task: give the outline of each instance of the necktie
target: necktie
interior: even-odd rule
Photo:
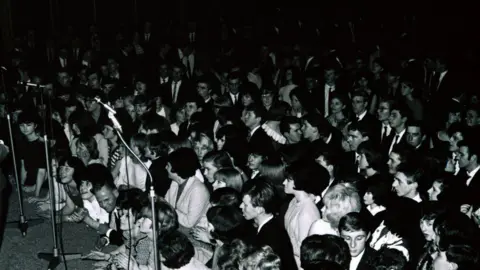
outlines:
[[[233,95],[233,104],[235,105],[237,102],[237,94]]]
[[[173,85],[173,93],[172,95],[173,103],[176,103],[177,99],[177,95],[178,93],[177,88],[178,82],[174,82]]]
[[[381,140],[383,141],[386,136],[388,136],[387,131],[388,131],[387,126],[384,126],[382,135]]]
[[[191,73],[191,67],[190,63],[189,59],[190,60],[188,56],[186,56],[187,70],[187,76],[190,78],[192,74]]]
[[[396,136],[395,134],[394,143],[394,144],[398,144],[399,137],[398,133]]]
[[[439,72],[436,72],[433,76],[430,87],[430,91],[433,93],[437,91],[438,89],[439,84],[440,74]]]

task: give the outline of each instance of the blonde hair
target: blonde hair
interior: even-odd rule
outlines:
[[[281,264],[280,257],[276,254],[275,254],[270,246],[264,246],[243,259],[240,263],[240,270],[280,270]]]
[[[227,188],[228,187],[229,187],[241,192],[244,182],[244,180],[240,171],[235,168],[231,167],[226,167],[228,168],[222,168],[217,171],[214,175],[215,182],[216,181],[220,181],[225,183]]]
[[[329,211],[325,213],[325,218],[330,224],[333,228],[337,228],[340,220],[342,217],[351,212],[360,212],[361,208],[361,201],[358,192],[355,187],[350,184],[346,183],[341,183],[329,188],[324,197],[323,200],[325,206]]]

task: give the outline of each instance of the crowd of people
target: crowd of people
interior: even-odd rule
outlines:
[[[225,269],[266,270],[320,269],[365,270],[369,269],[470,270],[479,268],[480,182],[480,147],[477,141],[480,122],[479,96],[467,64],[452,65],[450,53],[441,49],[414,50],[399,40],[409,34],[402,33],[395,47],[374,44],[373,33],[351,31],[323,33],[299,21],[286,30],[273,25],[256,36],[251,26],[233,28],[223,21],[207,35],[194,21],[170,34],[147,22],[140,30],[119,32],[112,36],[92,26],[84,37],[72,31],[41,48],[31,30],[25,38],[17,38],[6,77],[7,89],[2,90],[2,140],[11,148],[4,120],[7,112],[11,114],[20,185],[39,215],[49,219],[52,199],[61,222],[83,223],[99,233],[95,248],[85,258],[93,260],[95,269],[154,269],[154,252],[158,250],[162,269]],[[49,151],[55,198],[44,194],[48,175],[45,148]],[[102,103],[110,104],[121,127],[120,132]],[[12,163],[3,162],[3,172],[12,179]],[[152,187],[156,193],[155,208],[151,208],[148,193]],[[319,45],[331,33],[337,42]],[[107,245],[119,246],[111,252],[104,251]],[[153,222],[158,223],[156,236],[152,230]]]

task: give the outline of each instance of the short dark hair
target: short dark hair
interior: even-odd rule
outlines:
[[[194,248],[192,244],[185,234],[178,231],[174,231],[170,233],[159,237],[160,243],[159,247],[159,251],[161,255],[164,260],[163,263],[166,267],[175,269],[180,268],[188,264],[193,257],[195,253]]]
[[[253,112],[257,118],[259,117],[263,120],[261,121],[265,120],[266,113],[266,109],[262,106],[260,104],[256,104],[254,103],[245,107],[244,110],[247,111]]]
[[[168,162],[171,166],[171,171],[178,174],[181,178],[186,179],[195,175],[196,170],[200,168],[197,157],[193,149],[189,148],[182,147],[169,154],[168,158]]]
[[[418,183],[420,184],[424,173],[422,168],[417,163],[411,162],[405,162],[400,164],[399,164],[396,170],[397,172],[402,173],[408,178],[408,183]]]
[[[301,122],[299,118],[292,116],[285,116],[280,122],[280,126],[279,126],[281,134],[286,133],[287,133],[291,130],[290,126],[296,124],[300,124],[301,126]]]
[[[358,231],[363,231],[368,234],[369,232],[370,234],[370,225],[367,218],[360,213],[355,212],[351,212],[342,217],[339,222],[338,228],[340,232],[343,231],[353,232]]]
[[[93,193],[97,192],[103,188],[104,187],[106,187],[112,190],[115,190],[116,188],[113,177],[109,169],[104,166],[100,164],[92,164],[87,167],[87,178],[92,184],[92,191]]]
[[[395,102],[391,108],[390,110],[392,111],[394,110],[398,111],[401,117],[403,118],[407,118],[407,122],[413,119],[412,116],[412,111],[405,102]]]
[[[143,207],[148,204],[148,199],[146,193],[141,190],[137,188],[130,188],[132,189],[120,190],[117,198],[116,205],[120,209],[131,210],[133,215],[137,217],[140,213]]]
[[[250,196],[251,200],[251,204],[255,207],[260,207],[264,208],[265,212],[272,214],[276,213],[278,209],[278,194],[274,185],[266,179],[262,177],[260,177],[254,181],[248,182],[244,185],[243,196]]]
[[[329,182],[330,176],[328,172],[324,167],[312,160],[310,161],[301,160],[293,163],[286,168],[286,174],[294,181],[296,190],[301,190],[307,193],[316,195],[320,196],[323,190],[327,187]]]
[[[348,269],[351,259],[349,248],[345,240],[338,236],[330,235],[311,235],[304,239],[301,244],[300,253],[301,267],[308,269],[315,269],[311,267],[317,264],[322,261],[332,261],[337,263],[341,265],[344,269]]]
[[[212,237],[219,240],[223,242],[229,242],[236,238],[238,238],[242,235],[238,233],[241,232],[242,225],[245,220],[239,207],[235,206],[214,206],[208,210],[206,215],[209,223],[214,227],[214,231],[212,233]]]
[[[357,131],[364,137],[371,137],[371,130],[369,126],[363,122],[353,122],[349,125],[348,126],[348,131]]]

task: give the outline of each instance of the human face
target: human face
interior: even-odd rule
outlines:
[[[246,94],[242,95],[242,103],[244,107],[245,105],[245,107],[253,103],[254,102],[252,98],[249,94]]]
[[[186,118],[186,116],[185,109],[181,108],[183,109],[179,109],[176,113],[176,120],[178,123],[182,123],[185,122]]]
[[[251,220],[256,218],[260,213],[260,207],[256,207],[252,205],[251,199],[250,195],[244,195],[242,201],[240,208],[242,211],[242,213],[246,220]]]
[[[179,67],[174,67],[172,70],[172,80],[176,82],[180,81],[182,78],[183,74],[183,70]]]
[[[456,132],[450,137],[449,142],[450,142],[449,151],[453,152],[458,151],[458,142],[459,142],[464,139],[463,134],[460,132]]]
[[[203,164],[204,170],[204,174],[207,179],[210,183],[214,183],[215,179],[214,180],[214,175],[218,170],[218,168],[214,166],[213,162],[204,162]]]
[[[288,141],[293,144],[301,141],[303,133],[302,132],[302,127],[299,123],[295,123],[290,125],[290,129],[289,132],[284,134]]]
[[[146,234],[148,238],[153,240],[153,223],[151,219],[147,217],[141,217],[137,222],[139,225],[139,229],[140,233]]]
[[[380,74],[383,70],[383,69],[379,63],[375,62],[374,62],[372,66],[372,73],[374,73],[376,75]]]
[[[301,110],[303,108],[301,103],[297,97],[298,96],[292,95],[292,99],[291,100],[292,104],[292,108],[295,110]]]
[[[392,128],[398,128],[405,124],[407,118],[402,116],[398,110],[392,110],[390,114],[389,121],[389,123]]]
[[[26,136],[28,136],[34,133],[35,131],[36,125],[33,123],[22,123],[18,126],[20,127],[20,131]]]
[[[139,94],[145,94],[147,90],[147,86],[145,82],[137,81],[135,85],[135,89],[138,93]]]
[[[428,190],[427,192],[429,196],[429,200],[432,201],[438,201],[438,195],[442,192],[443,188],[443,184],[437,181],[434,181],[432,184],[432,185]]]
[[[91,98],[87,98],[85,101],[85,104],[87,111],[92,112],[99,108],[100,104],[99,106],[98,102]]]
[[[228,83],[228,88],[230,93],[233,94],[237,94],[239,92],[240,80],[238,79],[230,79]]]
[[[284,192],[287,194],[293,194],[295,189],[295,185],[293,180],[288,178],[286,179],[285,179],[283,183],[284,187]]]
[[[197,87],[196,87],[198,95],[204,99],[206,99],[205,100],[209,98],[209,88],[207,84],[203,82],[199,82],[198,84],[197,82]]]
[[[377,117],[379,121],[383,122],[388,120],[390,116],[391,111],[390,110],[390,104],[387,102],[380,102],[379,106],[377,110]]]
[[[358,86],[362,87],[363,88],[367,87],[368,86],[368,82],[367,78],[363,77],[362,77],[360,78],[359,78],[357,82]]]
[[[92,184],[88,181],[81,181],[80,187],[78,188],[81,196],[82,200],[87,200],[91,199],[94,195],[91,191],[92,187]]]
[[[366,157],[364,153],[363,152],[360,156],[359,163],[359,168],[364,170],[370,167],[369,166],[369,165]]]
[[[345,109],[346,106],[343,104],[341,100],[337,98],[334,98],[331,100],[330,107],[332,114],[338,113]]]
[[[115,135],[114,131],[112,127],[107,125],[104,125],[102,132],[102,133],[104,137],[104,138],[108,140],[113,138]]]
[[[401,172],[397,172],[394,177],[394,180],[392,186],[395,191],[399,197],[406,197],[413,194],[416,190],[417,186],[417,184],[413,182],[409,182],[410,180],[405,174]]]
[[[219,151],[223,149],[224,146],[226,141],[226,137],[224,135],[222,138],[216,139],[217,149],[218,151],[219,149]]]
[[[366,192],[363,197],[364,203],[366,206],[370,205],[374,203],[373,194],[370,192]]]
[[[460,122],[461,120],[461,113],[459,112],[449,112],[447,122],[451,124],[453,123]]]
[[[400,157],[401,156],[394,152],[391,152],[389,156],[389,159],[387,163],[389,169],[389,173],[391,174],[395,174],[397,169],[401,162]]]
[[[335,76],[336,78],[335,70],[333,69],[328,69],[324,71],[324,78],[326,83],[330,83],[330,84],[335,82]]]
[[[247,166],[252,170],[258,170],[260,166],[261,162],[265,159],[263,157],[257,154],[250,154],[248,157]]]
[[[288,82],[292,80],[293,80],[293,71],[291,69],[287,69],[285,72],[285,80]]]
[[[303,121],[302,129],[301,131],[303,135],[304,138],[308,140],[313,141],[316,137],[316,128],[315,128],[307,121]]]
[[[466,114],[466,118],[465,119],[467,126],[471,127],[474,126],[478,125],[480,122],[480,118],[477,111],[473,110],[468,110]]]
[[[413,147],[415,148],[419,146],[423,141],[425,139],[421,132],[421,128],[416,126],[409,126],[406,131],[407,139],[407,143]]]
[[[115,208],[116,204],[116,200],[118,195],[116,190],[112,190],[105,186],[98,190],[95,194],[95,196],[101,208],[102,208],[109,213],[113,212]]]
[[[131,209],[125,210],[127,209],[122,209],[119,211],[120,219],[120,229],[124,231],[128,231],[132,228],[134,227],[135,221],[135,217],[133,214]]]
[[[355,114],[358,115],[362,114],[366,109],[368,105],[368,102],[363,98],[365,97],[358,96],[354,96],[352,100],[352,109]]]
[[[262,103],[264,107],[269,108],[272,106],[273,102],[273,94],[271,93],[266,93],[262,95]]]
[[[245,125],[250,129],[251,129],[259,125],[261,118],[257,117],[254,112],[245,110],[243,110],[242,117],[242,119]]]
[[[187,102],[185,105],[185,111],[187,119],[190,119],[192,115],[198,111],[199,109],[196,102]]]
[[[340,233],[341,236],[345,241],[348,244],[351,255],[352,258],[356,257],[362,253],[365,249],[367,241],[369,237],[369,234],[364,231],[360,230],[361,231],[348,231],[342,230]]]
[[[469,166],[471,162],[470,158],[471,158],[469,154],[468,147],[464,146],[462,146],[458,149],[457,153],[456,158],[458,162],[459,167],[461,168],[465,168]]]
[[[209,140],[205,138],[202,138],[199,142],[195,143],[195,145],[194,150],[200,162],[201,162],[206,154],[211,151]]]
[[[214,190],[216,190],[220,188],[226,187],[227,186],[225,182],[221,181],[218,179],[216,179],[213,184],[213,186],[212,184]]]
[[[363,142],[368,140],[368,137],[364,137],[358,130],[349,130],[348,133],[347,141],[352,151],[356,151],[358,147],[359,144]]]
[[[438,252],[436,257],[433,262],[433,270],[450,270],[455,269],[451,263],[447,260],[446,253],[445,251],[441,251],[439,252]]]
[[[68,183],[73,180],[74,168],[71,167],[67,164],[63,165],[65,166],[60,166],[59,169],[59,174],[61,183],[65,184]]]
[[[76,147],[77,155],[78,157],[83,160],[89,160],[90,158],[90,154],[88,150],[85,145],[81,143],[77,143],[77,149]]]
[[[408,96],[412,94],[413,90],[413,88],[412,88],[408,85],[404,83],[402,83],[401,86],[401,95],[405,97],[406,96]]]
[[[435,233],[433,228],[434,220],[430,220],[422,219],[420,221],[420,228],[425,238],[425,240],[429,242],[434,240],[435,238]]]
[[[59,84],[63,87],[70,87],[71,81],[71,77],[68,73],[62,72],[57,75],[57,80]]]

